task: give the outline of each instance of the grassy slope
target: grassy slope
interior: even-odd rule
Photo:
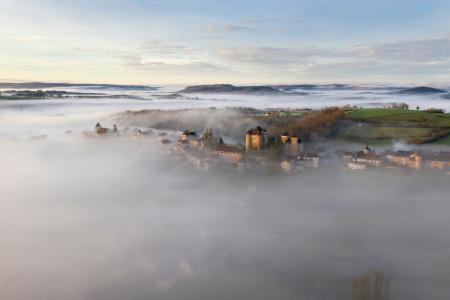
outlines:
[[[450,127],[450,114],[442,113],[432,113],[421,111],[410,110],[394,109],[381,109],[375,108],[373,109],[367,109],[353,110],[346,113],[347,118],[357,121],[362,121],[372,123],[395,124],[403,123],[405,125],[412,124],[429,127]]]
[[[448,135],[448,136],[435,142],[434,143],[434,144],[439,145],[449,145],[450,147],[450,135]]]
[[[416,128],[394,127],[360,127],[354,126],[346,129],[346,135],[349,136],[360,137],[364,137],[370,139],[377,139],[378,137],[391,138],[416,137],[421,137],[427,134],[429,134],[432,129],[428,128]]]
[[[443,144],[449,144],[450,138],[447,137],[450,132],[450,114],[438,113],[432,113],[420,111],[395,109],[380,109],[366,109],[354,110],[346,112],[346,119],[366,123],[359,127],[353,126],[347,127],[340,131],[339,136],[344,138],[359,139],[357,138],[372,140],[401,139],[417,144],[433,142]]]

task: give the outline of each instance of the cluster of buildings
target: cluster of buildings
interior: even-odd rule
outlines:
[[[430,169],[437,169],[446,171],[450,171],[450,152],[428,153],[422,153],[415,151],[386,151],[382,153],[377,153],[375,152],[367,146],[366,146],[363,151],[353,152],[345,152],[342,157],[347,163],[348,168],[355,170],[360,170],[375,167],[390,167],[399,166],[415,170]]]
[[[238,170],[242,172],[253,170],[275,170],[290,174],[306,169],[319,167],[319,163],[327,165],[343,165],[352,170],[363,170],[373,168],[384,168],[401,167],[415,170],[430,169],[442,170],[450,175],[450,152],[429,153],[423,153],[415,151],[395,151],[376,152],[367,146],[362,151],[348,152],[339,151],[335,153],[340,159],[336,159],[336,155],[330,157],[326,151],[305,152],[303,143],[297,134],[290,134],[286,132],[278,136],[270,136],[266,129],[259,126],[245,131],[244,144],[225,144],[222,138],[214,136],[212,128],[207,128],[202,136],[194,131],[185,130],[180,136],[173,150],[178,157],[183,158],[200,170],[206,171],[216,166],[225,167]],[[94,129],[94,136],[120,135],[116,125],[111,128],[105,128],[98,122]],[[152,130],[144,130],[138,129],[133,131],[133,137],[139,140],[147,137],[156,135]],[[156,137],[162,145],[173,144],[165,132],[159,132]]]
[[[116,133],[117,135],[118,131],[117,127],[114,123],[113,128],[113,129],[108,128],[104,127],[99,123],[97,123],[94,129],[95,134],[100,135],[104,135],[112,133]]]
[[[235,145],[226,145],[221,138],[214,137],[212,129],[208,128],[202,136],[188,130],[184,131],[179,140],[176,149],[181,153],[185,154],[192,163],[202,170],[208,170],[212,165],[223,164],[230,166],[235,166],[241,171],[265,168],[277,168],[286,174],[295,173],[305,169],[318,167],[322,157],[327,161],[324,155],[318,152],[310,153],[305,152],[302,141],[297,134],[290,134],[286,132],[276,137],[270,136],[266,130],[260,126],[247,130],[245,134],[245,142],[243,146]],[[429,169],[435,169],[442,170],[450,174],[450,152],[428,153],[421,153],[414,151],[386,151],[379,154],[367,146],[363,150],[355,152],[343,152],[338,156],[343,160],[329,159],[327,163],[341,165],[340,161],[344,162],[347,168],[354,170],[363,170],[371,168],[383,168],[402,167],[416,170]]]
[[[207,128],[202,136],[193,131],[185,130],[181,135],[175,148],[178,153],[184,155],[185,158],[198,168],[202,170],[207,170],[216,165],[235,167],[242,172],[257,169],[280,169],[285,172],[290,173],[299,168],[312,167],[318,167],[319,157],[317,154],[303,153],[303,143],[297,134],[290,134],[286,132],[277,137],[269,136],[267,130],[259,126],[246,131],[244,145],[233,145],[224,143],[222,137],[215,137],[211,128]]]

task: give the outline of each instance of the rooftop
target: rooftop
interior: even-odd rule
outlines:
[[[220,152],[241,153],[240,149],[236,147],[232,146],[223,145],[216,147],[215,151]]]

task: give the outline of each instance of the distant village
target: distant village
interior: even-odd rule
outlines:
[[[152,137],[167,148],[168,152],[178,158],[190,163],[199,170],[206,171],[219,167],[237,170],[242,173],[254,171],[276,171],[288,174],[300,173],[304,170],[334,165],[344,167],[350,170],[362,170],[380,168],[402,168],[414,170],[434,170],[450,176],[450,152],[389,151],[376,152],[367,146],[359,151],[353,152],[338,150],[330,153],[325,149],[321,149],[315,152],[305,152],[303,142],[296,133],[285,132],[279,136],[272,136],[263,128],[259,126],[248,129],[243,137],[243,144],[225,144],[221,136],[215,136],[212,128],[206,128],[202,135],[194,131],[186,130],[175,140],[170,140],[165,132],[154,133],[152,129],[147,130],[137,129],[132,130],[132,136],[138,140]],[[121,135],[116,125],[112,129],[103,127],[98,122],[91,136]],[[130,131],[128,127],[123,131]]]

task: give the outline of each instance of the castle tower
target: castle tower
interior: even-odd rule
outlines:
[[[258,127],[251,129],[246,132],[245,139],[246,152],[255,151],[261,151],[264,147],[265,143],[264,132],[265,134],[264,129],[258,126]]]
[[[280,136],[280,138],[282,143],[285,144],[289,141],[290,137],[288,133],[286,132],[284,133]]]
[[[213,136],[213,132],[212,128],[208,128],[208,126],[205,130],[203,137],[204,140],[212,140]]]
[[[414,164],[415,165],[413,165],[416,170],[418,170],[422,169],[422,165],[423,159],[421,155],[417,153],[415,153],[414,155],[413,153]]]
[[[251,146],[252,134],[251,130],[248,130],[245,135],[245,146],[246,152],[250,152],[251,150]]]
[[[264,144],[263,139],[263,135],[261,133],[257,133],[252,135],[252,146],[253,150],[258,151],[262,150]]]
[[[299,139],[297,134],[293,134],[290,139],[291,155],[294,156],[298,156],[300,152],[303,152],[302,146],[303,146],[300,140]]]

